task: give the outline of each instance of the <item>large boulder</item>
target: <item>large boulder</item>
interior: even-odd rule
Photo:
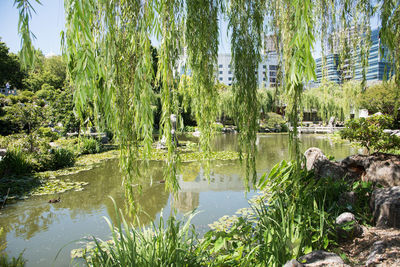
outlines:
[[[306,158],[306,167],[308,171],[314,169],[315,174],[316,178],[329,177],[336,179],[340,179],[344,177],[348,174],[347,170],[342,167],[340,163],[330,161],[324,154],[321,149],[313,147],[307,150],[304,154]]]
[[[353,170],[359,173],[363,181],[369,181],[380,184],[386,187],[396,186],[400,186],[400,156],[382,153],[375,153],[371,155],[355,155],[348,157],[342,161],[341,166],[349,170]]]
[[[334,253],[328,252],[321,250],[317,250],[303,256],[298,259],[299,262],[303,264],[303,266],[311,267],[324,266],[350,266],[345,264],[341,257]]]
[[[383,227],[381,228],[391,227],[400,228],[400,186],[394,186],[396,187],[384,188],[379,188],[374,190],[371,199],[370,205],[372,209],[374,220],[377,227]]]
[[[304,265],[300,263],[295,259],[293,259],[285,263],[283,267],[303,267]]]
[[[330,266],[343,267],[347,267],[350,265],[345,264],[341,258],[341,257],[334,253],[327,252],[322,250],[317,250],[319,251],[314,251],[301,257],[297,260],[293,259],[285,263],[286,264],[282,267],[309,267]]]
[[[337,217],[335,221],[336,225],[336,233],[339,239],[339,240],[343,241],[347,240],[352,239],[361,235],[363,231],[361,227],[358,223],[353,213],[348,212],[344,212]]]
[[[353,155],[346,158],[340,162],[333,162],[329,160],[319,148],[311,147],[304,154],[306,158],[306,166],[307,170],[313,169],[317,178],[326,177],[330,177],[336,179],[346,177],[350,179],[361,179],[364,181],[369,181],[380,184],[386,187],[396,186],[400,186],[400,155],[394,155],[382,153],[375,153],[371,155]]]

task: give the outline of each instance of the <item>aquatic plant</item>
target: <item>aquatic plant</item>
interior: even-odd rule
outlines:
[[[185,222],[177,220],[172,215],[166,222],[161,215],[157,226],[153,223],[151,227],[136,228],[125,220],[122,211],[118,210],[113,199],[117,222],[115,226],[106,218],[112,234],[112,241],[104,242],[94,238],[95,245],[94,249],[84,250],[82,255],[86,262],[90,266],[193,266],[201,266],[195,253],[196,236],[193,227],[190,222],[194,214],[190,215]]]
[[[201,258],[201,251],[208,251],[203,258],[204,264],[212,266],[281,266],[289,260],[318,249],[326,249],[336,243],[333,224],[335,216],[340,210],[336,205],[339,194],[346,189],[342,182],[337,183],[329,179],[316,181],[312,173],[305,170],[297,171],[295,163],[282,161],[273,168],[269,174],[262,177],[259,183],[259,189],[268,189],[265,193],[252,201],[251,210],[242,210],[238,212],[241,217],[231,216],[226,216],[211,225],[212,230],[205,235],[198,248],[199,255]]]
[[[13,257],[11,258],[3,251],[6,247],[7,243],[1,243],[0,246],[0,266],[9,267],[20,267],[25,266],[25,262],[27,261],[23,259],[22,254],[22,252],[17,258]],[[3,233],[3,229],[4,228],[0,227],[0,237]]]

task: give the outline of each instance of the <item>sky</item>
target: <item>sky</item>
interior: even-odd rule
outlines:
[[[32,13],[32,18],[30,23],[31,31],[35,34],[36,38],[33,42],[34,48],[40,48],[45,55],[61,55],[61,40],[60,33],[64,28],[65,21],[64,10],[64,0],[40,0],[42,5],[37,4],[34,0],[30,0],[37,14]],[[9,47],[11,52],[16,53],[20,50],[21,46],[20,36],[18,34],[18,22],[19,14],[17,9],[14,5],[14,0],[0,0],[0,36],[2,40]]]
[[[32,44],[37,48],[41,49],[44,55],[61,55],[61,40],[60,33],[64,28],[65,21],[64,6],[64,0],[40,0],[42,5],[37,4],[35,0],[31,0],[36,12],[32,17],[30,25],[32,31],[36,37]],[[20,50],[20,38],[18,34],[18,10],[13,6],[14,0],[0,0],[0,36],[2,40],[9,47],[11,52],[16,53]],[[219,53],[230,53],[231,46],[230,48],[229,36],[227,36],[227,22],[221,19],[219,22],[220,31],[221,33],[219,37]],[[319,41],[317,40],[314,51],[314,57],[318,57],[320,53]],[[377,20],[375,17],[372,21],[372,28],[375,28],[377,24]],[[159,44],[153,37],[152,41],[154,46],[158,46]]]

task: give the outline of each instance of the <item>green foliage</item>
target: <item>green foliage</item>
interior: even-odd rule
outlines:
[[[268,176],[264,175],[259,182],[259,189],[268,190],[265,195],[255,200],[252,205],[254,217],[248,216],[241,217],[228,228],[222,231],[214,230],[207,233],[198,249],[199,255],[203,257],[205,265],[216,266],[281,266],[289,260],[308,253],[313,250],[322,249],[326,250],[337,242],[334,233],[334,218],[340,211],[337,205],[338,197],[348,187],[341,181],[334,181],[330,179],[315,179],[313,173],[303,169],[297,170],[297,166],[294,162],[288,163],[283,161],[274,166]]]
[[[1,252],[0,255],[0,266],[11,267],[21,267],[25,266],[26,260],[22,257],[22,253],[16,258],[12,257],[11,259],[7,254]]]
[[[184,129],[185,132],[195,132],[196,131],[196,127],[194,126],[185,126]]]
[[[99,140],[92,138],[87,138],[85,137],[80,139],[79,148],[80,154],[93,154],[100,153],[102,150],[102,145]]]
[[[26,74],[21,69],[19,60],[17,56],[9,52],[9,49],[3,41],[2,43],[0,38],[0,88],[4,88],[8,81],[12,90],[15,86],[18,90],[22,88],[22,81]]]
[[[394,79],[387,82],[383,82],[373,85],[369,87],[363,92],[361,94],[358,100],[360,107],[367,109],[370,113],[375,114],[373,113],[379,112],[390,115],[394,113],[398,95],[398,89],[395,83]]]
[[[352,81],[342,84],[344,85],[339,85],[333,82],[327,82],[318,87],[306,90],[303,95],[303,103],[306,110],[310,111],[314,109],[317,110],[319,117],[326,122],[332,117],[336,117],[338,119],[343,121],[350,116],[350,110],[359,108],[359,101],[362,97],[361,92],[362,90],[361,83],[357,81]]]
[[[207,159],[211,150],[210,143],[214,128],[213,125],[216,119],[217,113],[217,93],[214,86],[215,76],[215,71],[214,67],[217,63],[218,46],[219,40],[218,17],[220,1],[210,0],[191,0],[186,2],[186,23],[185,40],[188,50],[188,65],[192,76],[190,89],[192,88],[191,96],[192,102],[191,107],[195,115],[197,124],[201,132],[200,141],[201,149]]]
[[[32,172],[33,168],[32,163],[30,162],[28,157],[26,153],[21,148],[17,147],[15,148],[9,148],[6,153],[4,157],[0,162],[0,176],[17,175],[21,175],[26,174]]]
[[[177,220],[172,216],[165,222],[161,215],[157,228],[153,223],[152,227],[145,227],[141,229],[136,228],[125,220],[121,212],[118,212],[114,201],[115,211],[117,215],[117,224],[115,228],[107,218],[113,237],[112,242],[102,242],[95,239],[96,246],[94,250],[85,251],[83,255],[86,262],[89,266],[201,266],[198,261],[194,250],[196,241],[195,233],[190,221],[193,216],[192,214],[185,223]]]
[[[280,131],[284,131],[285,129],[287,130],[286,122],[281,115],[272,112],[268,112],[265,116],[264,124],[263,122],[262,124],[271,129],[280,129]]]
[[[342,139],[347,139],[351,141],[360,142],[361,146],[365,147],[369,153],[373,150],[374,151],[386,151],[391,149],[395,149],[400,147],[400,138],[395,135],[384,133],[383,129],[389,129],[393,123],[393,118],[387,115],[373,115],[373,116],[351,120],[346,122],[344,131],[343,129],[340,134]]]
[[[354,207],[350,206],[346,207],[349,211],[354,213],[357,219],[359,220],[364,224],[373,224],[373,218],[369,204],[374,187],[372,182],[359,181],[355,181],[352,185],[349,185],[348,191],[353,191],[356,195],[356,202]]]
[[[37,131],[37,133],[40,137],[49,139],[49,141],[54,141],[58,139],[60,137],[58,133],[54,131],[52,131],[52,129],[48,127],[40,127]]]
[[[276,94],[275,96],[276,91],[271,88],[264,88],[262,89],[258,89],[257,93],[257,97],[259,101],[262,114],[261,117],[261,118],[265,117],[263,115],[268,112],[274,112],[278,101]]]
[[[232,65],[234,72],[234,78],[232,86],[234,96],[233,101],[235,109],[234,114],[234,120],[239,129],[239,152],[244,154],[246,170],[245,181],[247,189],[249,187],[249,178],[254,184],[256,180],[255,156],[256,152],[256,135],[258,128],[259,105],[257,99],[257,78],[255,72],[260,61],[260,49],[262,45],[262,40],[261,36],[264,20],[265,2],[262,0],[255,0],[253,1],[230,1],[228,5],[228,29],[232,29],[231,42]]]
[[[73,151],[66,149],[62,148],[59,148],[52,150],[50,154],[51,155],[50,164],[49,163],[50,167],[49,169],[54,170],[56,170],[67,167],[71,167],[75,164],[76,157]]]
[[[37,92],[40,90],[45,90],[54,91],[62,88],[65,86],[66,76],[66,64],[61,56],[53,56],[48,58],[44,57],[40,51],[36,51],[37,55],[36,61],[35,68],[29,71],[28,75],[24,81],[26,88],[33,92]]]
[[[4,107],[5,112],[6,112],[2,119],[4,123],[8,123],[10,126],[14,126],[14,132],[19,132],[23,131],[30,134],[43,124],[45,119],[45,115],[41,107],[30,101],[33,101],[28,91],[27,93],[20,96],[17,99],[22,101],[9,106]],[[6,134],[10,132],[4,132]]]

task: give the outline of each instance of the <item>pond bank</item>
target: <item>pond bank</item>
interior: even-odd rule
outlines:
[[[25,200],[31,196],[44,195],[48,195],[62,193],[69,190],[82,191],[88,182],[72,182],[68,179],[64,179],[64,177],[93,169],[99,164],[105,161],[119,158],[120,154],[119,150],[115,149],[95,154],[91,154],[79,155],[73,167],[68,167],[53,171],[48,171],[40,172],[25,176],[14,176],[1,178],[0,192],[2,192],[3,196],[0,195],[0,209],[6,201]],[[196,143],[184,142],[184,146],[179,148],[180,158],[180,162],[191,162],[202,161],[204,158],[204,153],[194,151],[198,148]],[[237,160],[239,157],[239,153],[232,151],[215,151],[210,153],[209,160]],[[166,157],[166,150],[154,149],[149,161],[165,161]]]

